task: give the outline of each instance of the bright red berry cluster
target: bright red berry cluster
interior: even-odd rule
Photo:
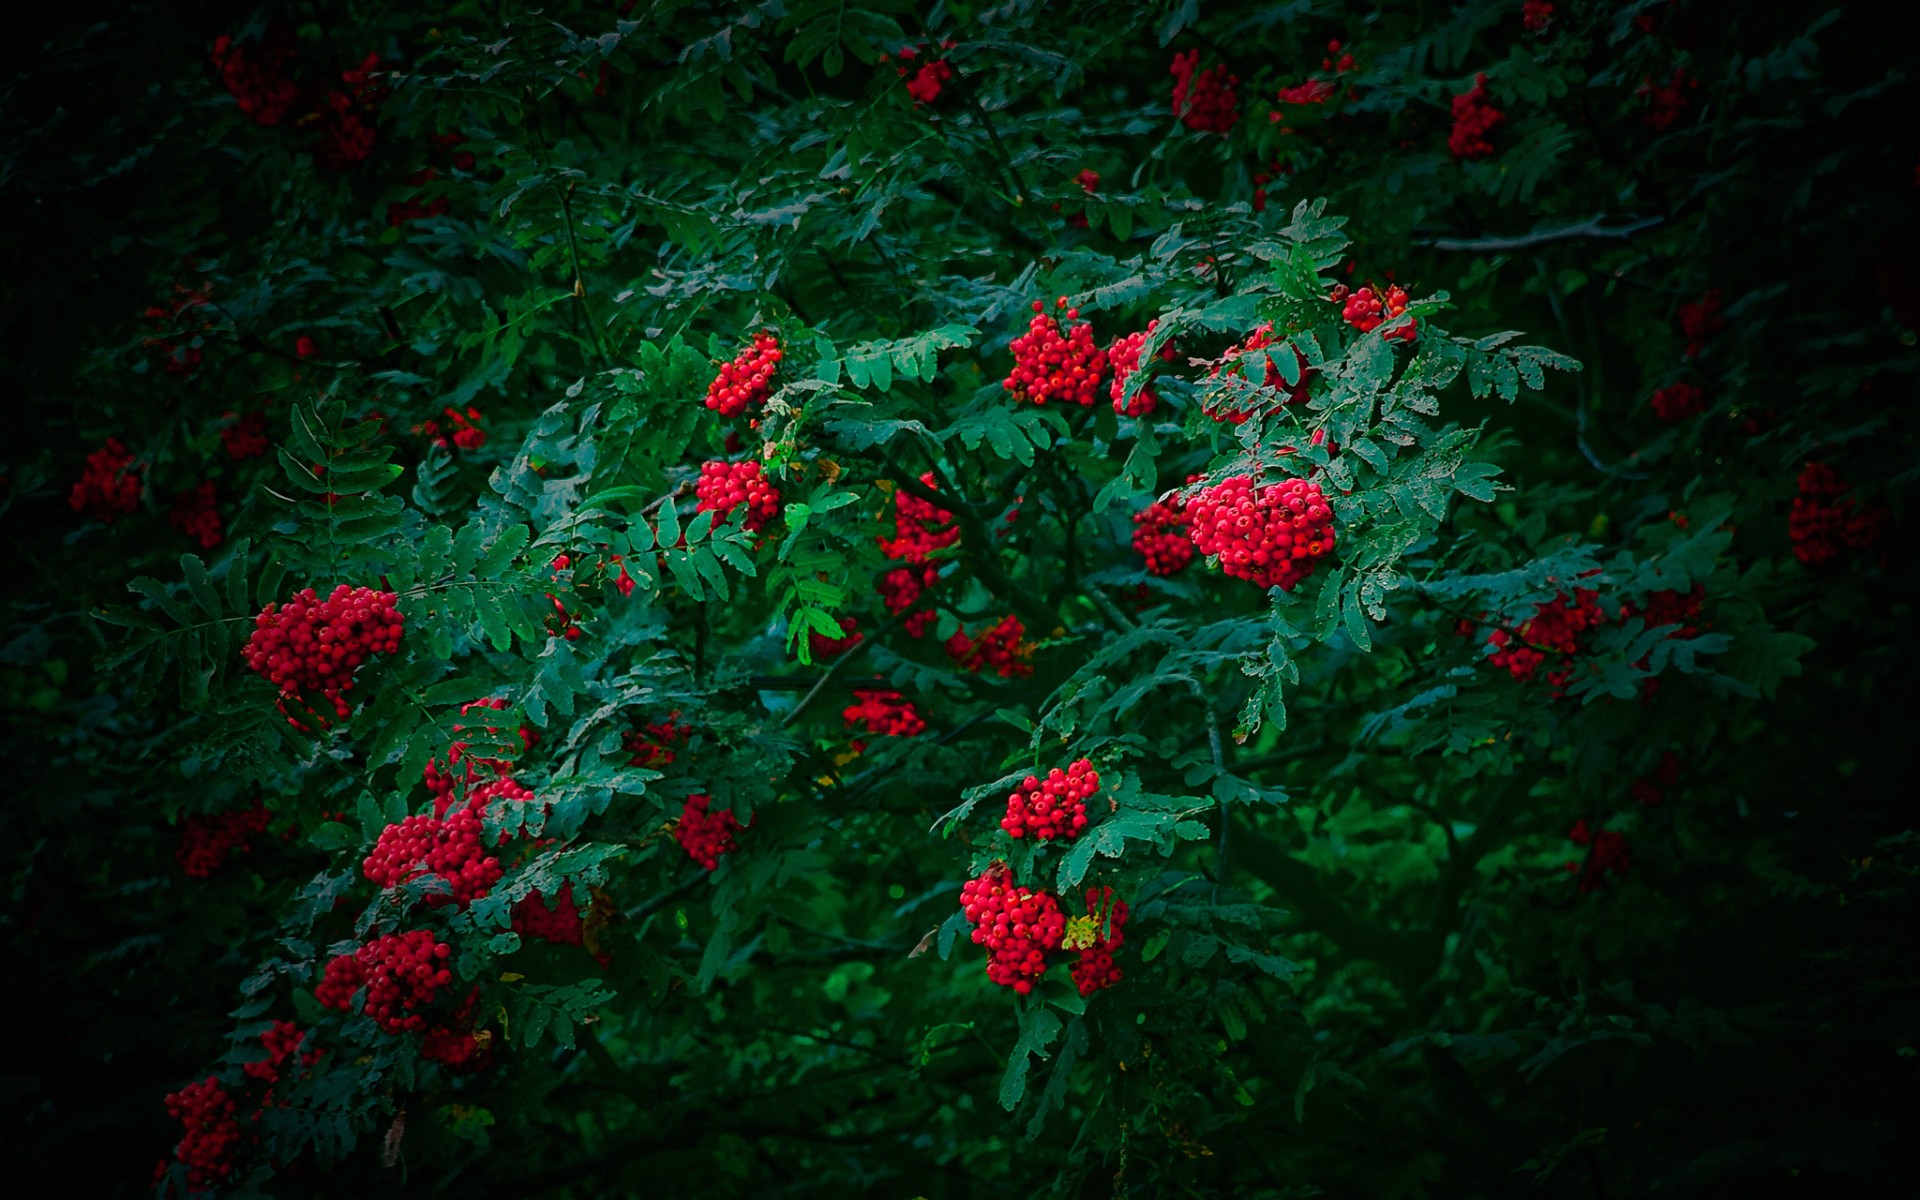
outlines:
[[[1691,359],[1697,357],[1705,341],[1724,330],[1728,322],[1723,313],[1723,292],[1719,289],[1710,289],[1697,301],[1680,306],[1677,317],[1682,335],[1687,338],[1686,357]]]
[[[210,56],[223,84],[236,101],[242,112],[257,124],[270,127],[279,124],[300,100],[300,89],[292,76],[295,54],[287,36],[280,34],[263,40],[241,43],[224,34],[213,41]]]
[[[1521,623],[1514,632],[1496,628],[1488,633],[1487,643],[1497,648],[1488,658],[1496,666],[1507,670],[1514,679],[1524,682],[1533,678],[1543,665],[1552,664],[1544,676],[1557,698],[1572,675],[1574,657],[1583,649],[1586,635],[1608,619],[1598,603],[1598,591],[1576,587],[1571,600],[1563,591],[1550,601],[1537,606],[1534,616]]]
[[[1079,322],[1079,309],[1068,306],[1067,297],[1056,297],[1055,308],[1063,310],[1070,327],[1064,335],[1055,316],[1046,312],[1042,301],[1033,301],[1034,315],[1025,334],[1009,343],[1015,365],[1002,386],[1017,399],[1043,405],[1050,401],[1071,402],[1086,406],[1094,404],[1108,368],[1107,352],[1095,343],[1090,322]]]
[[[703,794],[689,795],[675,830],[676,839],[689,856],[710,871],[716,869],[720,858],[738,848],[735,835],[741,827],[731,810],[709,810],[709,797]]]
[[[1495,151],[1488,137],[1492,131],[1506,122],[1505,114],[1491,105],[1486,86],[1488,77],[1483,73],[1476,75],[1474,86],[1466,92],[1451,98],[1453,124],[1448,141],[1449,149],[1456,158],[1471,160],[1485,159]]]
[[[681,712],[674,709],[663,722],[645,724],[643,728],[631,731],[623,736],[622,747],[633,755],[630,766],[658,769],[671,765],[677,757],[675,746],[686,742],[692,727],[674,724]]]
[[[1525,31],[1538,33],[1546,30],[1551,23],[1554,5],[1546,0],[1524,0],[1522,8],[1522,20]]]
[[[1174,56],[1169,70],[1175,80],[1172,95],[1172,114],[1191,129],[1225,135],[1239,119],[1235,88],[1240,81],[1223,63],[1204,70],[1199,69],[1200,53],[1196,48]]]
[[[485,802],[477,788],[468,803],[442,817],[414,815],[384,828],[362,865],[365,876],[380,888],[391,889],[432,874],[446,881],[451,891],[427,896],[425,901],[434,908],[450,901],[461,909],[489,893],[505,872],[499,859],[486,851],[483,824]]]
[[[1333,552],[1335,545],[1333,516],[1317,483],[1301,479],[1288,479],[1279,483],[1256,486],[1252,477],[1240,474],[1199,492],[1188,502],[1187,513],[1191,538],[1202,555],[1217,556],[1224,574],[1290,592],[1312,572],[1316,563]]]
[[[1815,566],[1832,561],[1845,550],[1862,550],[1879,540],[1888,524],[1889,514],[1885,505],[1861,506],[1836,471],[1824,462],[1809,462],[1798,478],[1798,491],[1789,514],[1789,534],[1797,560]]]
[[[235,1101],[212,1075],[199,1082],[190,1084],[164,1098],[169,1116],[181,1123],[183,1135],[175,1150],[175,1159],[188,1168],[188,1185],[195,1190],[209,1188],[226,1179],[234,1170],[234,1152],[241,1139],[241,1131],[235,1116]]]
[[[1123,931],[1130,910],[1125,902],[1113,899],[1111,887],[1097,888],[1086,892],[1087,915],[1097,922],[1102,931],[1095,934],[1092,944],[1078,949],[1078,958],[1069,969],[1079,992],[1083,997],[1115,985],[1124,976],[1114,960],[1114,952],[1125,943]]]
[[[998,863],[962,886],[960,901],[966,920],[973,925],[972,941],[988,950],[987,974],[992,983],[1013,988],[1016,993],[1026,995],[1047,969],[1047,955],[1060,946],[1065,929],[1065,919],[1053,894],[1015,885],[1005,865]]]
[[[72,510],[107,524],[138,509],[142,485],[140,476],[130,468],[134,457],[117,437],[109,437],[100,448],[88,455],[82,475],[70,491],[68,503]]]
[[[849,731],[861,725],[869,734],[891,737],[912,737],[924,732],[926,725],[913,705],[897,691],[859,690],[854,693],[855,703],[843,709],[843,719]]]
[[[1663,132],[1675,123],[1689,105],[1691,92],[1698,89],[1699,81],[1677,67],[1666,85],[1656,84],[1649,78],[1645,79],[1635,94],[1646,98],[1648,107],[1643,116],[1644,122],[1655,131]]]
[[[1270,352],[1260,355],[1261,372],[1258,380],[1248,379],[1244,356],[1267,350],[1282,340],[1274,336],[1271,322],[1257,327],[1244,341],[1228,348],[1209,375],[1217,377],[1222,374],[1243,379],[1274,394],[1274,402],[1281,406],[1306,399],[1309,394],[1311,373],[1302,354],[1296,349],[1292,351],[1299,369],[1299,379],[1290,389]],[[1242,425],[1264,409],[1255,407],[1241,407],[1235,404],[1203,405],[1203,409],[1214,421]],[[1378,326],[1377,320],[1362,331]]]
[[[1350,292],[1344,284],[1335,286],[1332,299],[1342,304],[1342,319],[1362,333],[1369,332],[1390,321],[1396,323],[1381,331],[1383,338],[1411,343],[1417,339],[1419,322],[1417,318],[1398,321],[1408,308],[1409,298],[1404,289],[1396,285],[1380,290],[1368,285]]]
[[[1588,847],[1586,857],[1582,862],[1569,861],[1566,865],[1567,872],[1578,876],[1578,892],[1586,895],[1606,887],[1605,874],[1627,875],[1631,868],[1631,859],[1625,835],[1619,831],[1607,830],[1589,831],[1585,819],[1580,819],[1570,830],[1568,836],[1576,845]]]
[[[563,886],[559,890],[557,900],[550,905],[541,891],[536,890],[515,905],[512,911],[512,930],[525,938],[535,938],[553,943],[578,946],[583,944],[584,926],[571,886]]]
[[[777,336],[764,330],[754,335],[752,343],[737,354],[734,359],[723,365],[708,387],[704,405],[726,418],[737,417],[750,408],[759,408],[771,394],[773,377],[783,356]]]
[[[921,64],[907,81],[906,90],[916,106],[929,105],[937,101],[943,90],[945,84],[954,77],[954,69],[944,58]],[[899,57],[910,61],[916,59],[919,52],[911,46],[900,50]],[[903,79],[909,75],[909,65],[898,65],[895,70]],[[942,48],[951,48],[954,43],[946,41]]]
[[[1650,407],[1657,418],[1666,423],[1673,424],[1704,411],[1706,406],[1705,394],[1702,388],[1688,382],[1680,381],[1658,389],[1650,396]]]
[[[1065,771],[1054,767],[1044,780],[1031,774],[1010,795],[1001,828],[1014,838],[1033,837],[1036,841],[1074,840],[1087,828],[1086,802],[1099,791],[1099,776],[1087,758],[1075,760]]]
[[[750,460],[731,463],[716,460],[703,463],[696,487],[697,511],[714,511],[724,519],[742,505],[746,506],[744,529],[757,532],[777,518],[781,511],[781,499],[778,491],[763,474],[759,462]]]
[[[256,798],[250,807],[215,814],[191,816],[184,822],[180,844],[176,851],[176,858],[186,875],[193,878],[207,878],[232,855],[249,852],[251,836],[265,832],[271,817],[262,802]]]
[[[1147,572],[1157,576],[1171,576],[1189,565],[1195,554],[1195,547],[1189,533],[1187,514],[1177,496],[1169,500],[1156,501],[1134,517],[1133,547],[1144,559]]]
[[[221,428],[220,435],[223,447],[230,460],[241,461],[264,454],[271,444],[267,434],[267,420],[264,413],[254,412],[239,414],[229,412],[224,415],[233,420]]]
[[[1008,615],[975,638],[971,638],[963,631],[957,631],[949,638],[946,647],[948,653],[962,669],[978,674],[983,668],[992,670],[1002,678],[1029,676],[1034,672],[1029,660],[1033,650],[1032,645],[1023,641],[1024,625],[1016,616]]]
[[[812,658],[816,660],[836,657],[850,650],[864,639],[864,635],[857,628],[858,622],[853,616],[839,616],[838,620],[843,634],[836,638],[827,636],[814,629],[808,631],[809,650]]]
[[[486,444],[487,434],[479,424],[483,419],[481,411],[473,406],[467,406],[463,411],[447,405],[443,410],[444,422],[438,419],[430,419],[412,427],[412,432],[429,438],[446,449],[477,450]]]
[[[890,539],[883,537],[876,539],[885,557],[912,564],[926,564],[934,552],[952,546],[961,535],[951,512],[897,487],[893,494],[895,536]],[[934,474],[930,471],[919,476],[919,483],[930,490],[937,490]]]
[[[924,565],[894,568],[882,576],[879,585],[883,601],[890,612],[899,613],[912,607],[937,578],[938,568],[933,564],[929,563]],[[932,608],[911,614],[904,622],[904,629],[911,637],[918,638],[924,635],[926,627],[935,620],[937,614]]]
[[[382,936],[330,961],[314,994],[323,1006],[351,1012],[351,998],[363,985],[366,990],[364,1010],[386,1033],[424,1030],[428,1022],[423,1011],[452,980],[448,963],[453,949],[426,929]]]
[[[479,1071],[490,1063],[491,1034],[479,1035],[474,1030],[479,991],[475,986],[446,1021],[433,1024],[424,1031],[421,1043],[421,1056],[455,1070]]]
[[[219,545],[223,540],[223,524],[217,505],[213,480],[206,480],[196,486],[177,493],[168,516],[170,526],[196,541],[205,550]]]
[[[242,1070],[247,1076],[273,1084],[280,1079],[283,1065],[296,1054],[306,1035],[292,1020],[276,1020],[272,1026],[261,1034],[261,1043],[268,1053],[268,1058],[242,1063]],[[309,1063],[318,1057],[317,1051],[301,1057]]]
[[[1630,785],[1629,795],[1641,807],[1651,807],[1663,804],[1669,792],[1675,787],[1686,770],[1686,763],[1673,750],[1666,750],[1650,776],[1637,779]]]
[[[512,768],[508,760],[476,758],[467,754],[469,743],[457,741],[448,746],[448,767],[442,768],[437,758],[430,760],[423,769],[423,778],[434,799],[436,815],[443,815],[451,801],[456,787],[462,785],[472,786],[482,779],[476,768],[482,768],[497,778]],[[477,708],[499,711],[508,708],[508,702],[503,696],[464,703],[461,708],[462,716]],[[523,724],[518,731],[524,747],[530,750],[539,740],[538,732]],[[461,776],[456,778],[452,772],[454,767],[464,767]],[[455,733],[461,732],[465,727],[457,722],[452,728]],[[489,725],[487,732],[494,735],[498,729]]]
[[[1157,407],[1157,397],[1150,384],[1143,384],[1130,401],[1124,398],[1125,387],[1132,374],[1139,369],[1141,353],[1147,340],[1157,327],[1157,318],[1149,321],[1145,331],[1119,336],[1105,352],[1114,374],[1108,391],[1115,411],[1121,415],[1137,417],[1148,415]]]
[[[404,621],[396,606],[397,594],[341,584],[324,601],[310,588],[300,591],[284,605],[270,604],[259,615],[243,653],[251,669],[278,687],[284,700],[300,701],[305,696],[330,700],[338,716],[345,718],[350,710],[342,695],[353,686],[355,669],[374,654],[398,652]]]

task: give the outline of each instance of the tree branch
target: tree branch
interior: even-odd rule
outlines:
[[[1444,251],[1497,252],[1523,249],[1573,239],[1623,240],[1665,223],[1665,216],[1644,218],[1621,226],[1607,227],[1601,224],[1605,214],[1600,214],[1588,220],[1569,225],[1537,230],[1532,233],[1508,237],[1463,238],[1440,238],[1415,242]]]

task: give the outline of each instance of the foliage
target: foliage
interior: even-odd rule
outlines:
[[[220,1195],[476,1189],[487,1194],[1307,1195],[1724,1194],[1913,1184],[1897,1097],[1912,1086],[1914,850],[1902,703],[1914,581],[1904,534],[1913,460],[1910,208],[1920,147],[1903,116],[1912,65],[1869,6],[1821,15],[1706,2],[1558,3],[1536,31],[1516,3],[1247,6],[825,3],[415,7],[359,1],[233,16],[142,5],[59,35],[10,84],[4,109],[11,393],[28,416],[0,458],[11,580],[3,651],[10,750],[39,769],[9,811],[7,947],[25,965],[7,1055],[15,1173],[98,1194],[195,1188],[160,1098],[212,1073],[242,1104],[245,1137]],[[1265,590],[1205,562],[1153,576],[1129,544],[1136,512],[1243,474],[1312,481],[1332,509],[1337,548],[1293,591]],[[342,720],[315,715],[248,670],[241,651],[265,606],[341,584],[397,593],[405,640],[359,668]],[[1101,938],[1118,923],[1081,904],[1091,886],[1128,904],[1117,986],[1082,995],[1059,963],[1025,996],[990,983],[957,896],[995,861]],[[453,985],[434,1013],[477,1056],[460,1067],[313,993],[336,954],[414,928],[447,943]],[[389,825],[437,814],[428,782],[451,778],[456,807],[502,769],[534,794],[484,806],[500,880],[467,906],[435,875],[377,890],[361,865]],[[1001,385],[1037,304],[1100,343],[1151,329],[1113,405],[1028,405]],[[1085,757],[1101,776],[1084,836],[1035,846],[998,826],[1014,787]],[[923,627],[880,602],[907,502],[938,508]],[[290,47],[296,113],[261,124],[209,47]],[[1225,135],[1189,127],[1168,104],[1176,52],[1233,72],[1241,117]],[[67,503],[86,456],[112,436],[132,451],[143,500],[108,522]],[[762,330],[783,350],[763,406],[730,420],[702,405],[710,380]],[[1845,477],[1832,562],[1795,557],[1796,479],[1816,459]],[[700,506],[702,462],[753,461],[783,501],[767,527]],[[184,873],[175,848],[260,800],[271,824],[205,879]],[[841,713],[873,691],[900,693],[926,722],[913,737],[866,733]],[[1484,76],[1491,155],[1454,159],[1449,104]],[[740,826],[712,872],[682,848],[690,795]],[[1025,633],[1004,675],[949,653],[1010,616]],[[172,497],[213,480],[218,544],[169,524]],[[1411,300],[1384,328],[1357,328],[1338,298],[1397,285]],[[579,945],[544,942],[526,919],[533,894],[583,914]],[[260,1081],[279,1019],[323,1053]],[[1647,397],[1677,380],[1703,387],[1707,411],[1665,423]],[[1311,78],[1330,85],[1316,103],[1272,99]]]

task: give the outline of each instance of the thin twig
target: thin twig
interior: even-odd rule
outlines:
[[[1604,213],[1588,220],[1569,225],[1537,230],[1525,235],[1465,239],[1457,238],[1441,238],[1415,242],[1443,251],[1496,252],[1516,250],[1573,239],[1623,240],[1664,223],[1667,218],[1660,216],[1645,218],[1620,226],[1608,227],[1601,224]]]

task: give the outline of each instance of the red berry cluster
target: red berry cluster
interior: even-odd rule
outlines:
[[[1456,158],[1468,160],[1484,159],[1494,153],[1494,147],[1487,137],[1492,131],[1506,122],[1506,114],[1491,105],[1486,87],[1487,75],[1481,73],[1476,75],[1474,86],[1466,92],[1451,98],[1453,125],[1448,141],[1449,149]]]
[[[196,287],[179,284],[173,286],[174,298],[165,305],[148,306],[143,315],[154,324],[159,335],[143,339],[142,346],[154,350],[167,374],[183,377],[192,374],[203,361],[202,337],[190,323],[181,320],[183,314],[210,304],[211,283],[204,281]],[[212,325],[203,315],[197,330],[206,330]],[[174,341],[176,337],[183,339],[184,343]]]
[[[1119,336],[1105,352],[1114,374],[1108,391],[1115,411],[1121,415],[1137,417],[1148,415],[1157,407],[1157,397],[1150,384],[1144,384],[1129,401],[1123,398],[1125,387],[1132,374],[1139,369],[1141,355],[1145,342],[1157,327],[1157,318],[1149,321],[1145,331]]]
[[[1705,598],[1705,585],[1697,584],[1685,594],[1675,589],[1663,589],[1650,594],[1644,609],[1637,609],[1630,603],[1623,605],[1620,620],[1626,620],[1637,613],[1642,616],[1646,629],[1675,626],[1674,637],[1691,638],[1699,632],[1695,623],[1701,613]]]
[[[709,796],[695,793],[689,796],[675,829],[676,839],[689,856],[710,871],[717,869],[719,858],[738,849],[735,835],[742,827],[730,810],[709,810]]]
[[[1631,860],[1626,838],[1619,831],[1607,830],[1589,831],[1585,819],[1580,819],[1570,830],[1568,836],[1576,845],[1588,847],[1584,862],[1569,861],[1566,865],[1567,872],[1578,876],[1578,892],[1586,895],[1606,887],[1605,875],[1610,873],[1624,876],[1630,872]]]
[[[716,460],[703,463],[696,487],[697,511],[715,511],[723,519],[743,504],[748,508],[743,527],[749,531],[758,531],[778,517],[781,511],[781,496],[771,482],[764,477],[759,463],[751,460],[731,463]]]
[[[268,1054],[266,1059],[242,1063],[242,1070],[247,1076],[273,1084],[280,1079],[283,1065],[296,1054],[306,1035],[292,1020],[276,1020],[272,1026],[261,1034],[261,1041]],[[317,1051],[301,1057],[309,1064],[318,1057]]]
[[[764,330],[754,335],[752,343],[737,354],[733,360],[723,365],[708,387],[704,406],[728,418],[737,417],[748,409],[761,407],[771,393],[773,377],[783,356],[777,336]]]
[[[351,1012],[351,998],[363,985],[366,990],[364,1010],[388,1034],[423,1030],[428,1022],[423,1010],[452,979],[447,963],[451,956],[451,945],[438,941],[431,931],[417,930],[382,936],[330,961],[314,994],[323,1006]]]
[[[545,593],[547,597],[552,603],[556,612],[546,618],[544,623],[551,637],[559,637],[570,642],[577,641],[583,636],[583,631],[576,618],[570,614],[565,605],[559,598],[551,593]]]
[[[107,524],[138,509],[142,483],[140,476],[130,469],[134,457],[116,437],[109,437],[100,448],[88,455],[82,475],[70,491],[68,503],[72,510]]]
[[[1888,523],[1889,513],[1884,505],[1861,506],[1836,471],[1824,462],[1809,462],[1798,478],[1798,493],[1789,512],[1789,534],[1797,560],[1810,566],[1831,562],[1845,550],[1862,550],[1880,539]]]
[[[355,669],[375,653],[397,653],[404,623],[396,607],[397,594],[341,584],[323,602],[310,587],[299,592],[283,606],[271,603],[258,616],[244,652],[249,668],[277,686],[283,699],[299,702],[303,696],[317,696],[330,700],[338,717],[346,717],[350,710],[342,695],[353,686]]]
[[[1658,389],[1650,397],[1650,406],[1656,417],[1665,423],[1673,424],[1704,411],[1706,406],[1704,389],[1682,380]]]
[[[212,1075],[199,1082],[190,1084],[164,1098],[170,1116],[181,1123],[184,1135],[175,1150],[175,1159],[188,1168],[188,1185],[195,1190],[209,1188],[226,1179],[234,1169],[234,1152],[241,1139],[241,1131],[235,1116],[235,1101]]]
[[[584,925],[570,886],[562,885],[555,902],[550,906],[542,892],[536,890],[515,905],[512,911],[512,930],[525,938],[537,938],[551,943],[580,946],[584,939]]]
[[[1373,286],[1364,286],[1349,293],[1345,284],[1333,288],[1332,300],[1343,304],[1342,317],[1347,323],[1364,334],[1402,316],[1408,307],[1409,298],[1404,289],[1396,285],[1377,291]],[[1418,318],[1411,318],[1382,330],[1383,338],[1411,343],[1418,337]]]
[[[444,818],[417,814],[384,828],[362,866],[365,876],[382,889],[394,888],[428,875],[438,876],[449,884],[450,892],[426,896],[426,902],[435,908],[449,901],[463,909],[474,900],[486,896],[505,873],[501,863],[483,847],[484,802],[477,789],[467,805],[452,810]]]
[[[1280,406],[1306,399],[1309,393],[1311,373],[1302,354],[1296,348],[1293,353],[1299,368],[1299,380],[1289,389],[1283,376],[1270,353],[1261,355],[1261,379],[1250,383],[1274,393]],[[1266,350],[1281,340],[1274,336],[1271,323],[1265,323],[1249,334],[1245,340],[1228,348],[1209,375],[1217,377],[1224,371],[1228,376],[1247,379],[1244,356]],[[1203,409],[1214,421],[1242,425],[1260,410],[1230,405],[1203,405]]]
[[[1537,33],[1545,31],[1551,23],[1554,5],[1546,0],[1524,0],[1522,8],[1522,20],[1525,31]]]
[[[1687,338],[1686,357],[1691,359],[1697,357],[1705,341],[1725,329],[1727,321],[1723,313],[1723,292],[1719,289],[1711,289],[1704,293],[1698,301],[1680,306],[1677,315],[1681,333]]]
[[[262,802],[256,798],[251,807],[214,814],[189,816],[183,825],[181,842],[176,851],[176,858],[186,875],[192,878],[207,878],[233,854],[246,853],[250,850],[249,838],[268,829],[270,815]]]
[[[340,73],[343,87],[325,89],[315,111],[300,120],[301,125],[319,125],[320,137],[314,148],[316,161],[330,169],[343,169],[369,158],[376,136],[372,123],[372,113],[384,99],[388,89],[372,83],[379,61],[377,53],[369,53],[359,64]]]
[[[891,539],[882,537],[877,540],[883,554],[888,558],[916,565],[927,563],[934,552],[952,546],[961,535],[951,512],[897,487],[893,493],[895,536]],[[937,490],[934,474],[930,471],[919,476],[919,483],[930,490]]]
[[[474,1029],[479,990],[475,986],[446,1022],[434,1024],[424,1031],[421,1044],[422,1056],[452,1069],[468,1071],[479,1071],[491,1062],[490,1052],[491,1034],[477,1034]]]
[[[1008,615],[974,639],[962,631],[957,631],[949,639],[945,649],[960,667],[974,673],[989,667],[1002,678],[1032,676],[1033,670],[1029,660],[1033,651],[1032,645],[1023,641],[1024,625],[1016,616]]]
[[[988,949],[987,974],[992,983],[1013,988],[1017,994],[1027,995],[1047,968],[1047,955],[1061,945],[1066,923],[1053,894],[1015,885],[1005,864],[996,863],[985,872],[962,886],[960,900],[966,920],[974,926],[971,941]]]
[[[1203,71],[1199,69],[1200,53],[1196,48],[1174,56],[1169,70],[1175,80],[1172,95],[1172,114],[1191,129],[1225,135],[1239,119],[1235,87],[1241,81],[1222,63]]]
[[[1110,886],[1098,889],[1089,889],[1086,895],[1087,915],[1095,919],[1103,931],[1094,936],[1093,943],[1078,950],[1078,960],[1071,965],[1070,972],[1079,992],[1083,997],[1113,986],[1124,977],[1114,960],[1114,951],[1124,944],[1123,930],[1130,910],[1125,902],[1113,899]]]
[[[1045,779],[1030,774],[1009,797],[1006,814],[1000,823],[1003,830],[1016,839],[1031,836],[1037,841],[1074,840],[1087,827],[1086,802],[1099,791],[1099,776],[1087,758],[1075,760],[1065,771],[1054,767]]]
[[[241,414],[230,412],[223,414],[232,421],[221,428],[220,433],[223,448],[230,459],[241,461],[264,454],[271,444],[267,434],[267,420],[264,413],[252,412]]]
[[[442,815],[451,802],[457,785],[473,786],[482,779],[475,768],[483,768],[496,778],[510,770],[512,765],[508,760],[475,758],[467,754],[469,743],[456,741],[448,747],[448,767],[442,768],[437,759],[430,760],[423,769],[424,780],[434,799],[436,815]],[[475,708],[499,711],[508,708],[508,702],[503,696],[464,703],[461,708],[462,717]],[[525,748],[530,749],[540,741],[538,732],[523,724],[518,731]],[[464,770],[458,779],[453,775],[452,768],[464,766]],[[454,733],[461,732],[465,727],[457,723],[452,726]],[[486,731],[490,734],[497,733],[497,728],[489,726]]]
[[[862,725],[869,734],[890,737],[914,737],[925,731],[926,724],[913,705],[897,691],[860,690],[854,693],[855,703],[843,709],[843,719],[848,731]],[[865,741],[856,740],[852,746],[857,752],[865,749]]]
[[[937,101],[945,85],[955,75],[951,64],[944,59],[922,63],[907,81],[906,90],[916,106],[929,105]],[[905,47],[899,53],[899,57],[910,62],[917,58],[919,51],[913,47]],[[904,64],[896,67],[897,74],[904,78],[908,76],[909,66]],[[948,41],[942,44],[942,49],[951,49],[955,43]]]
[[[1670,790],[1675,787],[1686,769],[1686,764],[1673,750],[1666,750],[1651,775],[1637,779],[1630,785],[1629,795],[1641,807],[1651,807],[1663,804]]]
[[[850,650],[861,642],[864,636],[857,628],[858,622],[853,616],[837,617],[843,632],[839,638],[829,637],[812,628],[808,632],[810,656],[816,660],[836,657]]]
[[[223,522],[217,507],[214,482],[207,480],[196,486],[177,493],[168,517],[171,526],[196,541],[202,548],[209,549],[219,545],[223,540]]]
[[[1015,364],[1002,386],[1017,399],[1043,405],[1053,400],[1091,406],[1096,400],[1108,366],[1107,352],[1095,343],[1090,322],[1074,323],[1064,335],[1056,318],[1046,312],[1042,301],[1033,301],[1034,315],[1025,334],[1012,340],[1010,347]],[[1063,310],[1068,322],[1078,322],[1079,310],[1068,306],[1067,297],[1056,297],[1055,308]]]
[[[413,426],[412,433],[430,438],[441,447],[449,449],[477,450],[486,444],[487,434],[479,423],[484,417],[477,407],[467,406],[463,411],[447,405],[443,409],[444,423],[435,418]]]
[[[1672,126],[1689,105],[1691,92],[1698,89],[1699,81],[1686,74],[1683,69],[1675,68],[1668,83],[1660,86],[1647,77],[1636,91],[1636,96],[1646,97],[1648,106],[1642,120],[1654,131],[1663,132]]]
[[[1486,642],[1497,648],[1488,658],[1496,666],[1507,670],[1514,679],[1524,682],[1532,679],[1544,664],[1553,664],[1544,677],[1557,697],[1571,677],[1574,657],[1583,649],[1586,635],[1608,619],[1598,603],[1598,591],[1576,587],[1571,599],[1562,591],[1552,600],[1537,606],[1535,614],[1511,633],[1503,628],[1490,631]]]
[[[1195,547],[1189,533],[1187,515],[1178,497],[1167,500],[1156,501],[1134,517],[1133,548],[1144,557],[1147,572],[1157,576],[1171,576],[1189,565],[1195,555]]]
[[[1187,511],[1191,538],[1202,555],[1217,556],[1224,574],[1290,592],[1310,574],[1318,561],[1334,552],[1335,543],[1333,515],[1318,484],[1301,478],[1256,487],[1252,476],[1240,474],[1199,492],[1188,504]]]
[[[658,769],[671,765],[676,759],[675,745],[684,744],[691,732],[691,727],[674,724],[681,712],[674,709],[663,722],[645,724],[643,728],[631,731],[623,736],[622,747],[633,755],[630,766]]]
[[[245,43],[236,42],[231,36],[220,36],[213,43],[210,56],[223,84],[246,116],[262,126],[278,125],[300,100],[300,88],[291,76],[296,54],[286,35],[277,31],[266,39]]]
[[[934,584],[938,571],[937,567],[930,563],[925,565],[895,568],[882,576],[879,584],[883,600],[890,612],[899,613],[911,608],[925,591]],[[928,609],[910,615],[903,625],[910,637],[920,638],[938,614],[933,610]]]

